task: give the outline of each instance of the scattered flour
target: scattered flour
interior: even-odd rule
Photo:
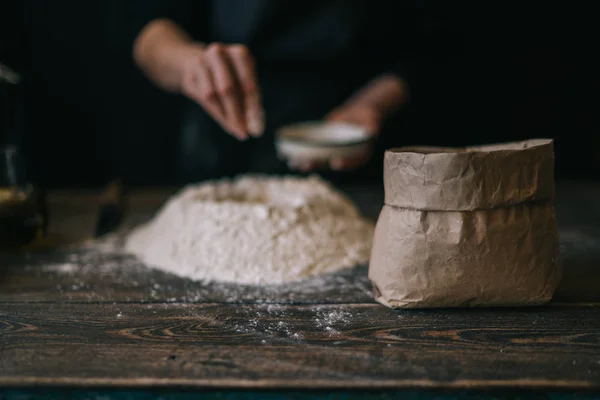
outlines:
[[[294,321],[290,321],[285,312],[285,309],[279,306],[273,304],[261,307],[260,305],[255,309],[250,310],[243,309],[236,311],[242,314],[236,321],[233,327],[237,333],[266,335],[268,338],[275,337],[285,338],[297,341],[304,339],[304,335],[293,326]],[[266,343],[266,340],[262,340],[261,343]]]
[[[321,332],[331,338],[337,338],[341,336],[348,326],[358,315],[357,311],[347,308],[343,305],[322,305],[305,308],[291,308],[284,305],[270,304],[266,305],[256,305],[252,307],[241,307],[236,310],[236,316],[230,320],[223,321],[225,326],[229,325],[239,333],[265,336],[261,343],[271,343],[274,338],[286,339],[297,341],[309,340],[313,333]],[[304,335],[308,332],[312,332],[307,337]]]
[[[333,325],[347,324],[351,315],[349,312],[342,309],[336,310],[327,312],[319,311],[315,320],[316,325],[321,328],[326,327]]]
[[[125,248],[149,265],[182,277],[206,281],[219,281],[246,284],[279,284],[301,280],[312,276],[330,273],[368,261],[373,233],[373,224],[361,217],[356,207],[342,194],[317,177],[303,178],[292,177],[278,178],[254,176],[247,176],[232,180],[223,180],[188,186],[169,200],[150,222],[132,232],[126,241]]]
[[[79,268],[79,266],[75,264],[69,263],[66,263],[62,264],[50,264],[46,265],[41,269],[45,272],[71,273],[72,273],[76,272]]]
[[[351,313],[342,309],[327,311],[318,310],[315,320],[315,323],[317,327],[324,330],[330,336],[337,336],[341,334],[340,328],[349,323],[351,317]]]

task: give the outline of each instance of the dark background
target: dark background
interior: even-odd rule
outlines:
[[[393,144],[467,145],[539,137],[556,138],[557,174],[562,179],[596,179],[600,177],[600,134],[598,120],[598,64],[594,63],[598,50],[599,31],[593,18],[592,2],[564,2],[552,5],[538,2],[465,2],[425,1],[427,16],[424,28],[429,34],[407,39],[429,45],[434,42],[437,53],[435,68],[424,64],[414,102],[406,112],[413,122],[392,139]],[[85,186],[102,184],[112,177],[123,175],[125,160],[135,160],[133,168],[129,167],[124,179],[137,183],[163,183],[169,180],[170,155],[164,151],[177,131],[176,124],[179,99],[155,90],[133,66],[130,45],[126,33],[135,10],[129,1],[22,0],[2,2],[0,10],[0,59],[26,75],[26,123],[23,133],[25,149],[31,162],[30,173],[43,184],[53,186]]]

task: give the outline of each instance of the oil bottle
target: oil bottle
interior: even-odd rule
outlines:
[[[28,181],[22,156],[18,147],[22,116],[20,114],[22,105],[21,76],[6,66],[2,64],[0,59],[0,251],[16,249],[31,242],[37,237],[45,234],[48,219],[47,217],[45,195]]]

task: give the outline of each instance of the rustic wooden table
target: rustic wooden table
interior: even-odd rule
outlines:
[[[132,257],[110,249],[113,242],[0,256],[0,269],[7,273],[0,281],[0,388],[64,387],[137,388],[157,387],[312,389],[487,389],[600,390],[600,184],[566,183],[559,186],[557,204],[565,277],[550,306],[518,309],[390,310],[374,302],[364,266],[332,276],[281,287],[240,287],[220,284],[204,285],[148,269]],[[97,212],[97,194],[88,192],[55,192],[50,199],[52,220],[49,242],[70,242],[91,236]],[[129,225],[150,216],[170,192],[166,190],[144,190],[131,194]],[[367,215],[375,219],[383,201],[379,187],[355,186],[345,188]]]

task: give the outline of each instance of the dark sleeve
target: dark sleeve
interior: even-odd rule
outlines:
[[[0,64],[5,64],[13,70],[20,71],[23,67],[23,46],[24,26],[22,2],[9,2],[1,7],[0,18]]]
[[[129,36],[132,44],[135,39],[146,25],[154,19],[165,18],[172,20],[179,25],[196,40],[202,40],[208,30],[207,5],[207,1],[203,0],[132,0],[127,2],[130,8]]]

